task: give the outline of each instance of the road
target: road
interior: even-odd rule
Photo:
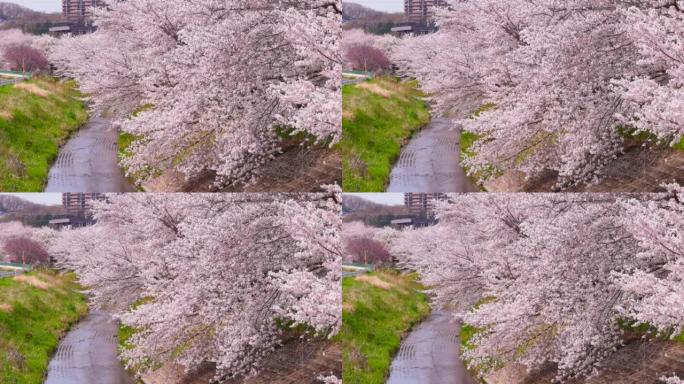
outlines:
[[[475,382],[468,374],[463,363],[460,359],[460,342],[459,335],[460,329],[458,324],[452,321],[453,317],[447,312],[437,311],[432,314],[412,331],[402,343],[399,351],[391,365],[391,372],[387,384],[475,384]]]
[[[447,119],[434,119],[428,126],[423,129],[403,148],[399,158],[390,175],[390,183],[387,192],[423,192],[427,193],[442,192],[473,192],[477,191],[467,177],[466,173],[460,165],[460,133],[459,129],[452,129]]]
[[[118,165],[118,131],[109,121],[98,118],[94,118],[74,135],[61,150],[49,173],[48,182],[45,192],[131,192],[135,189],[128,183]]]
[[[117,356],[118,339],[117,338],[118,324],[110,315],[104,312],[94,311],[72,329],[60,343],[48,369],[48,375],[45,384],[134,384],[133,380],[126,373]]]

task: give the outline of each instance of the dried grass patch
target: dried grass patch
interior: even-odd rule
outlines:
[[[348,302],[344,302],[343,305],[343,311],[346,311],[351,312],[355,311],[355,305],[352,303]]]
[[[3,312],[7,313],[12,312],[12,307],[10,304],[4,303],[0,303],[0,312]]]
[[[368,275],[362,275],[358,277],[357,276],[357,280],[364,282],[381,289],[387,290],[392,289],[393,285],[385,281],[376,276]]]
[[[52,285],[40,279],[35,276],[25,275],[21,275],[14,277],[16,281],[25,283],[39,289],[44,290],[48,290]]]
[[[393,97],[394,93],[380,85],[375,83],[364,82],[357,85],[358,88],[363,89],[375,94],[383,97],[388,98]]]
[[[15,88],[21,89],[41,97],[48,97],[50,94],[50,92],[33,83],[22,82],[24,83],[15,84]]]

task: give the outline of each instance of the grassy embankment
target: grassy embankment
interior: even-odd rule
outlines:
[[[430,121],[429,106],[421,99],[425,95],[419,90],[417,81],[402,81],[387,77],[381,77],[355,85],[344,85],[343,90],[343,136],[339,145],[343,159],[343,189],[349,192],[384,192],[389,181],[392,166],[400,154],[401,148],[414,133]]]
[[[51,355],[56,348],[60,339],[72,325],[87,313],[87,305],[73,274],[59,274],[47,271],[36,271],[16,277],[0,279],[0,382],[18,384],[38,384],[43,382]]]
[[[32,192],[42,191],[47,179],[50,165],[56,157],[59,150],[71,133],[86,122],[88,118],[86,107],[80,99],[81,95],[73,81],[61,82],[46,78],[36,78],[19,84],[0,86],[0,190],[7,192],[13,191]]]
[[[410,329],[430,313],[427,297],[420,291],[424,288],[418,283],[416,274],[402,274],[388,270],[381,270],[366,275],[343,278],[343,323],[341,331],[335,339],[342,343],[343,351],[343,381],[348,384],[383,384],[388,376],[392,359],[399,347],[402,337],[406,336]]]

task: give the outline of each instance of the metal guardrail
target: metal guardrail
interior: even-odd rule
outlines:
[[[343,263],[342,267],[343,277],[359,276],[373,271],[375,266],[366,264],[354,263]]]
[[[344,70],[342,76],[343,74],[342,85],[357,84],[373,78],[374,74],[370,72],[358,71]],[[350,79],[344,79],[345,74],[348,77],[353,77]]]
[[[8,71],[0,70],[0,86],[16,84],[24,81],[31,78],[31,74],[27,73],[12,71]]]
[[[351,85],[360,83],[365,81],[369,79],[367,78],[358,78],[351,80],[343,79],[342,82],[343,85]]]
[[[30,271],[33,267],[29,264],[13,263],[5,262],[0,262],[0,268],[11,269],[17,270]]]
[[[14,71],[0,70],[0,75],[5,75],[13,77],[20,77],[27,78],[31,78],[32,74],[30,73]]]

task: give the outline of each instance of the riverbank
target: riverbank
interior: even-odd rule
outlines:
[[[57,156],[60,146],[64,144],[70,135],[88,120],[87,108],[81,99],[81,95],[73,81],[63,82],[47,78],[37,78],[13,85],[0,86],[0,190],[7,192],[42,192],[47,180],[50,165]]]
[[[347,277],[343,279],[343,323],[340,333],[335,339],[342,344],[343,354],[343,381],[347,384],[384,384],[389,374],[392,359],[399,349],[402,338],[406,336],[410,330],[430,313],[427,296],[421,292],[424,288],[418,283],[416,274],[404,274],[389,270],[381,270],[356,277]]]
[[[57,347],[60,339],[68,329],[87,313],[87,305],[73,274],[59,274],[47,271],[37,271],[14,277],[0,279],[0,382],[30,384],[42,384],[52,354]]]
[[[661,332],[656,328],[648,324],[641,324],[634,326],[635,322],[620,321],[619,326],[622,332],[622,344],[602,361],[600,370],[590,378],[582,377],[566,380],[567,384],[616,384],[655,383],[658,378],[675,374],[680,377],[684,377],[684,332],[674,335],[668,332]],[[530,372],[522,364],[511,361],[504,363],[493,357],[490,362],[494,368],[490,371],[491,366],[487,367],[470,367],[471,374],[478,379],[480,384],[544,384],[554,381],[558,374],[557,365],[550,363],[545,365],[542,369]],[[463,325],[461,329],[461,350],[475,348],[471,341],[480,330],[470,325]],[[524,351],[524,346],[520,345],[520,351]],[[484,368],[486,373],[479,368]]]
[[[414,133],[430,122],[429,107],[423,99],[424,95],[419,89],[417,81],[402,81],[389,77],[381,77],[354,85],[344,85],[343,90],[343,136],[339,146],[342,152],[343,180],[343,189],[348,192],[384,192],[388,184],[392,166],[399,156],[402,147]]]

